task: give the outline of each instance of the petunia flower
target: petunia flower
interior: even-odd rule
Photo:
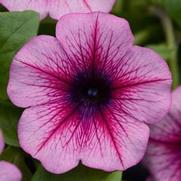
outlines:
[[[181,163],[181,86],[175,90],[172,94],[172,104],[169,112],[164,118],[161,122],[151,127],[151,136],[145,161],[146,166],[148,167],[153,177],[152,181],[180,181],[181,179],[181,173],[180,169]]]
[[[112,8],[116,0],[30,0],[32,1],[26,0],[0,0],[0,4],[1,4],[11,11],[16,11],[33,10],[39,12],[42,19],[49,15],[51,17],[55,19],[59,19],[62,16],[69,13],[86,13],[94,11],[109,12]]]
[[[1,129],[0,130],[0,154],[3,150],[4,146],[4,142],[3,135]]]
[[[17,167],[13,164],[6,161],[4,161],[0,160],[0,181],[20,181],[22,177],[21,173]],[[4,146],[4,141],[1,129],[0,132],[0,154],[3,150]]]
[[[170,102],[170,97],[171,76],[167,65],[160,57],[150,49],[133,46],[133,36],[127,21],[112,15],[103,13],[91,13],[89,14],[73,14],[67,15],[60,19],[56,28],[56,38],[51,36],[39,36],[34,38],[25,45],[17,54],[12,62],[8,87],[8,94],[12,102],[16,105],[25,109],[19,121],[18,132],[21,147],[35,158],[41,161],[44,167],[49,171],[55,173],[63,173],[77,166],[80,161],[86,166],[104,170],[106,171],[123,170],[136,164],[142,159],[147,145],[149,134],[149,129],[146,123],[158,122],[167,112]]]

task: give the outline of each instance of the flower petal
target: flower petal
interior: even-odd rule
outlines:
[[[171,107],[168,113],[161,122],[152,126],[151,127],[151,136],[149,144],[147,153],[145,159],[145,164],[149,169],[156,181],[180,181],[181,179],[181,174],[180,170],[181,162],[180,156],[181,144],[180,146],[181,140],[181,108],[180,104],[181,100],[181,87],[180,85],[172,94],[172,102]]]
[[[104,69],[106,67],[111,66],[109,60],[114,59],[118,59],[118,57],[124,57],[125,53],[133,43],[133,36],[130,29],[128,22],[125,20],[109,14],[101,13],[91,13],[87,14],[73,14],[67,15],[61,18],[57,25],[56,32],[56,36],[59,40],[68,55],[70,60],[77,61],[78,67],[74,68],[77,69],[85,67],[85,64],[92,64],[90,65]]]
[[[181,140],[181,87],[180,85],[172,94],[172,102],[171,107],[168,114],[164,117],[163,121],[155,125],[151,126],[152,131],[151,132],[151,137],[154,139],[158,140],[172,143],[176,142],[176,143]]]
[[[101,169],[106,171],[125,170],[130,167],[135,165],[140,162],[143,157],[146,150],[149,136],[149,128],[143,123],[136,122],[126,116],[120,115],[119,112],[113,110],[108,108],[104,113],[102,112],[100,116],[95,125],[95,131],[96,136],[92,140],[92,144],[94,145],[94,149],[88,150],[83,154],[82,163],[90,167]]]
[[[8,86],[8,94],[10,98],[13,103],[20,107],[27,107],[37,105],[54,102],[58,102],[61,97],[65,97],[65,90],[68,84],[68,80],[71,78],[71,74],[76,71],[72,71],[73,67],[74,67],[69,61],[65,55],[58,41],[54,37],[48,36],[39,36],[34,38],[23,47],[15,57],[11,66],[10,74],[10,78]]]
[[[6,161],[0,161],[0,180],[3,181],[21,181],[22,176],[20,171],[19,170],[16,166]]]
[[[52,104],[50,105],[38,106],[26,109],[22,115],[19,122],[18,130],[18,134],[21,147],[35,158],[39,159],[47,170],[54,173],[62,173],[67,171],[73,168],[78,165],[79,161],[77,154],[80,152],[80,148],[74,144],[79,141],[77,136],[77,139],[73,136],[79,122],[79,121],[75,115],[75,108],[71,108],[71,105],[67,105],[67,103],[61,103],[57,105]]]
[[[69,1],[63,0],[47,0],[49,1],[41,0],[30,0],[32,1],[24,0],[0,0],[0,4],[1,4],[11,11],[17,11],[32,10],[37,12],[41,14],[40,15],[41,19],[45,18],[48,14],[53,18],[55,19],[59,19],[63,16],[70,13],[86,13],[94,11],[109,12],[112,8],[115,2],[115,0],[106,0],[108,1],[102,0],[97,1],[95,0],[73,0]]]
[[[180,181],[181,179],[180,165],[181,165],[180,153],[181,147],[180,145],[176,145],[162,142],[155,140],[150,140],[150,142],[148,148],[148,152],[146,156],[146,160],[145,163],[148,167],[152,175],[154,176],[155,180],[156,181]]]
[[[3,150],[4,146],[4,141],[2,131],[0,129],[0,154]]]
[[[8,10],[13,11],[18,11],[33,10],[40,13],[40,15],[41,19],[42,19],[48,15],[47,2],[44,0],[0,0],[0,4],[1,4],[7,8]]]
[[[132,117],[136,121],[141,121],[149,123],[157,122],[163,118],[168,111],[170,105],[171,99],[170,92],[171,82],[171,75],[167,65],[158,55],[151,50],[146,48],[137,47],[135,46],[116,64],[112,68],[112,77],[114,77],[113,88],[114,89],[113,96],[113,100],[115,100],[115,107],[113,104],[113,107],[127,115]]]
[[[115,2],[115,0],[98,0],[100,1],[94,0],[68,0],[70,1],[64,0],[56,0],[52,1],[49,1],[49,13],[51,17],[55,19],[59,19],[62,16],[66,14],[73,13],[86,13],[94,11],[109,12],[112,8],[112,7]]]
[[[123,170],[135,164],[140,161],[146,148],[149,135],[149,129],[144,123],[136,123],[130,120],[120,121],[122,118],[116,118],[110,113],[104,113],[107,115],[99,114],[92,116],[87,116],[86,113],[79,114],[79,104],[76,108],[66,103],[61,103],[63,104],[38,106],[26,109],[21,117],[18,129],[20,144],[23,149],[35,158],[39,159],[47,170],[54,173],[62,173],[68,171],[78,165],[79,161],[90,167],[101,169],[108,171],[119,170]],[[111,115],[107,117],[108,114]]]

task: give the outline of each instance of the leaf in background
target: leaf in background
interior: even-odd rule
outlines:
[[[181,0],[148,0],[150,1],[154,4],[162,6],[174,20],[180,27],[181,29]]]
[[[1,100],[0,105],[0,127],[3,131],[3,133],[6,144],[14,146],[18,146],[18,142],[16,130],[17,126],[17,123],[21,114],[21,111],[17,109],[17,108],[13,106],[10,103],[6,102],[2,102]]]
[[[119,171],[115,172],[114,172],[110,174],[109,175],[106,179],[105,181],[121,181],[122,179],[121,180],[122,176],[122,173]]]
[[[43,35],[47,34],[45,35],[50,35],[55,36],[56,25],[57,21],[54,20],[49,17],[48,17],[42,21],[41,22],[39,29],[39,30],[38,34],[40,35],[44,34]]]
[[[0,66],[1,64],[0,71],[0,99],[4,99],[3,100],[7,99],[6,89],[8,80],[9,72],[9,67],[13,57],[18,50],[32,37],[36,35],[37,35],[39,24],[39,16],[37,13],[30,11],[25,11],[23,12],[1,12],[0,15]]]
[[[64,174],[56,175],[48,172],[40,166],[37,170],[35,174],[32,179],[32,181],[121,181],[122,174],[120,173],[122,172],[117,172],[109,173],[98,170],[88,168],[81,165],[73,170]]]
[[[162,58],[166,60],[170,60],[168,59],[172,58],[172,54],[174,50],[173,50],[169,48],[168,47],[167,45],[163,44],[159,44],[155,45],[148,45],[147,47],[152,49],[158,53],[159,53]]]
[[[112,13],[119,15],[120,15],[120,14],[122,10],[123,4],[123,0],[117,0],[115,4],[114,5],[113,10],[112,8]]]
[[[20,149],[13,147],[9,147],[4,150],[4,151],[0,156],[0,160],[5,160],[14,164],[21,170],[23,176],[23,180],[21,181],[30,181],[32,176],[31,172],[30,171],[25,162],[24,158],[24,154]]]

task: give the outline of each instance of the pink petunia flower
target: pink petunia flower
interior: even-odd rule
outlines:
[[[39,12],[42,19],[49,15],[51,17],[55,19],[59,19],[62,16],[69,13],[86,13],[94,11],[109,12],[112,8],[116,0],[30,0],[0,0],[0,4],[1,4],[11,11],[16,11],[33,10]]]
[[[153,176],[152,180],[157,181],[180,181],[181,179],[181,172],[180,168],[181,164],[181,86],[175,90],[172,94],[172,103],[171,108],[169,112],[160,123],[155,125],[151,127],[151,136],[148,149],[148,152],[145,159],[145,163]]]
[[[13,164],[6,161],[0,161],[0,181],[21,181],[22,175],[18,168]]]
[[[80,161],[85,165],[91,167],[106,170],[104,171],[123,170],[136,164],[142,159],[147,145],[149,134],[149,129],[146,123],[151,123],[159,121],[167,112],[170,102],[170,97],[171,76],[167,65],[160,57],[150,49],[133,46],[133,36],[126,20],[104,13],[92,13],[88,14],[72,14],[64,16],[58,23],[56,30],[56,38],[51,36],[39,36],[34,38],[23,47],[15,57],[11,66],[9,83],[8,88],[8,94],[13,103],[19,107],[26,108],[19,121],[18,132],[21,147],[35,158],[40,160],[45,168],[54,173],[63,173],[77,166]]]
[[[4,147],[4,142],[3,135],[1,129],[0,130],[0,153],[3,151]]]
[[[4,161],[0,160],[0,181],[20,181],[22,177],[21,173],[18,168],[14,165],[6,161]],[[0,154],[3,150],[4,146],[4,141],[2,132],[0,129]]]

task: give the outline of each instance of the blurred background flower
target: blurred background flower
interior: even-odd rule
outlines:
[[[4,146],[4,142],[3,135],[1,129],[0,130],[0,154],[3,150]]]
[[[13,164],[9,162],[5,161],[0,161],[0,180],[3,181],[21,181],[22,176],[21,173],[17,167]]]
[[[173,91],[172,96],[172,104],[169,112],[160,123],[158,123],[155,125],[151,126],[151,135],[149,143],[148,150],[147,154],[145,158],[145,164],[149,169],[151,172],[154,181],[180,181],[181,179],[181,173],[180,169],[181,163],[181,87],[180,87]]]
[[[39,13],[40,13],[41,20],[42,19],[49,15],[51,17],[55,19],[58,19],[64,15],[70,13],[86,13],[94,11],[109,12],[112,8],[115,2],[115,0],[98,0],[100,1],[94,0],[73,0],[69,1],[65,0],[30,0],[32,1],[26,0],[0,0],[0,3],[4,6],[9,10],[12,11],[16,11],[33,10]]]
[[[21,181],[22,176],[20,170],[13,164],[9,162],[5,161],[1,159],[0,162],[0,180],[3,181]],[[0,155],[3,150],[4,144],[3,134],[1,130],[0,131]]]

